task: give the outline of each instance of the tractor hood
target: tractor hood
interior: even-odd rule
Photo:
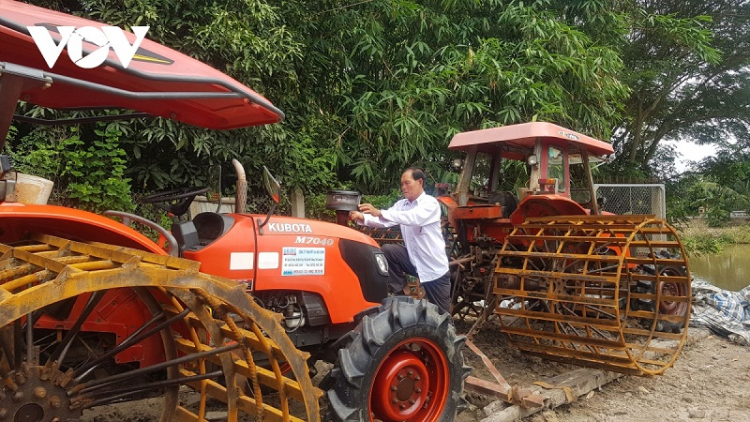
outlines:
[[[264,97],[218,70],[148,39],[148,32],[140,37],[116,27],[109,28],[126,37],[132,58],[127,67],[112,47],[102,47],[78,36],[81,27],[106,41],[113,41],[102,28],[101,23],[9,0],[0,0],[0,73],[21,76],[24,80],[18,99],[49,108],[68,109],[124,108],[168,118],[211,129],[228,129],[281,122],[285,115]],[[27,27],[43,28],[47,30],[37,36],[47,40],[49,46],[57,48],[64,38],[68,41],[63,50],[46,53],[59,55],[51,68]],[[103,59],[100,65],[85,68],[99,58]],[[136,51],[132,49],[139,37],[142,41]],[[59,27],[74,27],[76,32],[70,36],[70,30]],[[122,39],[119,46],[126,46]],[[108,44],[117,47],[115,41]],[[120,47],[120,52],[129,50]]]

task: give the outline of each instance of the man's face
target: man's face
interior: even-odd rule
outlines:
[[[401,189],[404,195],[407,200],[412,201],[418,198],[422,194],[423,190],[422,184],[422,180],[414,180],[411,170],[408,170],[402,174],[401,181]]]

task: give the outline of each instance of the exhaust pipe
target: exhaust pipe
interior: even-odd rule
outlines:
[[[242,214],[246,212],[247,196],[247,183],[246,174],[244,169],[240,162],[236,159],[232,159],[232,164],[234,168],[237,175],[237,179],[235,201],[235,213]]]

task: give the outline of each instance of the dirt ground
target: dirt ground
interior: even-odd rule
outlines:
[[[649,377],[624,376],[581,397],[573,403],[542,411],[519,420],[526,422],[672,422],[680,421],[713,422],[750,422],[750,348],[736,345],[723,338],[712,335],[705,330],[690,328],[688,341],[674,365],[663,376]],[[535,381],[541,381],[579,368],[578,367],[528,356],[508,345],[506,337],[490,322],[474,338],[474,342],[493,362],[496,367],[511,385],[532,386]],[[101,408],[87,413],[83,419],[92,422],[118,421],[147,422],[157,420],[162,402],[158,399]],[[468,409],[459,414],[454,422],[469,422],[474,421],[497,422],[497,412],[504,404],[488,397],[467,392]],[[472,375],[487,380],[493,380],[492,376],[473,352],[466,347],[464,354],[467,364],[473,367]],[[211,421],[225,420],[225,412],[213,412],[207,416]],[[469,325],[458,322],[457,329],[461,332],[469,331]]]
[[[718,421],[750,422],[750,348],[736,345],[723,338],[712,335],[705,330],[691,328],[688,333],[688,341],[674,365],[661,376],[649,377],[624,376],[581,397],[574,403],[539,412],[521,419],[525,422],[626,422]],[[475,338],[475,343],[495,364],[497,368],[510,384],[526,386],[576,368],[572,366],[526,356],[510,347],[501,333],[485,328]],[[497,420],[498,403],[490,404],[486,397],[468,394],[469,408],[458,416],[457,422]],[[474,375],[487,380],[493,379],[472,352],[467,350],[466,357],[474,369]]]

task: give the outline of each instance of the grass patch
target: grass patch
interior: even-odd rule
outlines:
[[[708,227],[705,220],[701,219],[691,219],[687,225],[679,230],[682,241],[688,255],[693,256],[698,256],[716,254],[720,253],[725,245],[736,244],[750,244],[750,223],[746,220],[736,220],[724,227]]]

